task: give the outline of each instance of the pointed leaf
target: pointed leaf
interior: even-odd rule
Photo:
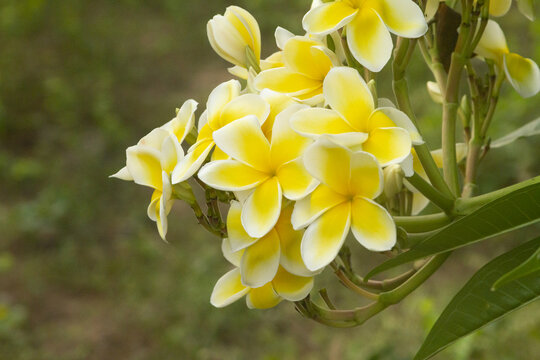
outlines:
[[[435,234],[420,242],[410,250],[378,266],[366,275],[366,280],[374,275],[399,265],[430,256],[452,250],[514,230],[540,221],[540,183],[534,178],[532,184],[510,193],[483,206],[472,213],[452,223]]]
[[[533,255],[532,255],[522,263],[498,279],[493,285],[493,290],[496,290],[508,283],[529,275],[535,273],[540,277],[540,246]]]
[[[499,148],[509,144],[521,138],[537,135],[540,135],[540,117],[528,123],[514,131],[490,143],[490,148]]]
[[[540,236],[492,260],[478,271],[455,296],[444,310],[434,325],[416,356],[413,360],[424,360],[431,357],[457,340],[501,317],[527,304],[540,297],[540,277],[533,275],[526,276],[508,283],[496,291],[491,291],[491,284],[503,274],[518,265],[529,257],[540,245]]]

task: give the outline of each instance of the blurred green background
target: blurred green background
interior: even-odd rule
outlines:
[[[229,1],[163,0],[1,0],[0,13],[0,360],[154,359],[410,359],[445,304],[475,270],[492,257],[538,232],[538,228],[525,230],[506,241],[496,240],[458,252],[427,284],[403,302],[352,331],[331,329],[299,317],[290,303],[265,311],[248,310],[242,300],[224,309],[213,309],[208,301],[214,283],[229,267],[220,254],[219,240],[202,231],[185,205],[177,204],[170,216],[169,244],[162,242],[146,213],[150,190],[106,177],[124,165],[125,148],[173,116],[175,108],[191,97],[203,104],[212,87],[229,78],[225,63],[213,53],[206,39],[206,21],[215,14],[223,12]],[[510,317],[489,326],[438,355],[437,359],[533,359],[540,354],[540,329],[539,304],[533,304]],[[482,165],[481,190],[486,191],[540,174],[538,138],[519,141],[506,148],[492,151]],[[235,3],[248,9],[259,20],[263,35],[264,54],[274,52],[273,30],[278,24],[301,34],[301,18],[309,6],[309,0],[243,0]],[[432,148],[438,148],[439,108],[428,99],[425,85],[430,76],[418,55],[413,61],[409,77],[415,109]],[[524,101],[506,85],[492,133],[495,137],[539,116],[538,96]],[[540,61],[540,24],[528,22],[514,9],[501,21],[512,50]],[[358,306],[361,301],[343,290],[327,270],[317,281],[316,287],[329,287],[332,296],[343,306]],[[361,273],[381,259],[367,254],[351,241]],[[381,93],[391,97],[388,84],[380,83]]]

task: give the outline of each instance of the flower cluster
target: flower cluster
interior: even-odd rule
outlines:
[[[223,307],[244,296],[250,308],[270,308],[283,300],[300,301],[311,292],[314,277],[335,260],[350,232],[361,246],[373,252],[390,251],[397,243],[397,231],[388,200],[404,189],[412,194],[412,213],[419,212],[429,201],[403,178],[415,173],[430,182],[412,147],[424,142],[412,120],[386,99],[378,98],[374,82],[364,77],[382,70],[391,58],[393,47],[392,33],[406,39],[422,37],[428,29],[425,14],[413,0],[335,0],[315,3],[302,21],[307,34],[295,35],[281,27],[275,31],[278,51],[265,59],[261,59],[261,36],[257,21],[245,10],[232,5],[208,22],[209,42],[218,55],[233,65],[229,71],[240,79],[220,83],[209,95],[206,105],[195,126],[195,100],[186,100],[173,120],[152,131],[126,152],[126,166],[113,176],[153,188],[148,215],[155,222],[163,240],[167,232],[167,216],[175,199],[184,200],[193,208],[200,223],[222,238],[222,252],[234,268],[217,281],[210,301],[215,307]],[[538,68],[534,62],[509,52],[499,27],[491,20],[476,52],[506,72],[509,81],[524,97],[536,94],[540,82]],[[203,214],[191,187],[196,183],[202,186],[207,195],[208,215]],[[218,201],[229,205],[226,222],[221,221]],[[501,12],[494,4],[494,11]]]

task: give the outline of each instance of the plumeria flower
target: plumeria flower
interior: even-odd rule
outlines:
[[[495,21],[489,20],[482,36],[475,50],[477,54],[487,59],[493,60],[499,69],[504,71],[509,82],[520,95],[525,98],[533,96],[540,91],[540,71],[537,64],[531,59],[525,58],[509,51],[504,33],[500,27]]]
[[[261,38],[259,26],[255,18],[247,11],[237,6],[229,6],[223,15],[216,15],[207,23],[207,33],[210,44],[217,54],[227,61],[237,66],[245,69],[249,69],[250,65],[256,66],[260,66],[261,43]],[[248,53],[252,54],[252,58],[248,58]]]
[[[430,201],[411,185],[411,184],[404,179],[404,184],[413,194],[412,216],[419,213],[428,205]],[[414,148],[412,151],[412,156],[413,170],[428,182],[430,182],[426,172],[416,154]],[[456,155],[458,163],[465,159],[467,152],[467,145],[463,143],[456,143]],[[438,149],[430,152],[438,168],[443,169],[443,161],[442,150]]]
[[[259,287],[255,288],[247,286],[242,283],[240,267],[243,256],[244,250],[232,251],[228,239],[224,239],[222,246],[223,252],[227,260],[233,264],[235,268],[224,275],[217,281],[213,290],[210,301],[212,305],[219,308],[224,307],[246,296],[246,303],[249,308],[266,309],[273,307],[280,303],[284,299],[290,301],[298,301],[304,299],[310,292],[313,287],[313,276],[306,277],[294,275],[290,273],[280,266],[271,281]]]
[[[241,219],[244,228],[251,237],[260,238],[267,234],[275,225],[280,215],[282,203],[282,195],[289,199],[294,200],[300,199],[307,195],[318,183],[306,172],[301,157],[304,150],[312,141],[292,131],[289,125],[290,116],[303,105],[293,104],[275,118],[270,142],[265,136],[257,118],[253,115],[234,121],[213,133],[213,138],[219,148],[232,159],[212,161],[201,168],[198,175],[201,180],[213,188],[226,191],[252,191],[243,204]]]
[[[300,248],[303,231],[294,230],[291,224],[291,218],[293,207],[292,202],[284,207],[278,220],[273,229],[261,238],[254,238],[248,235],[241,222],[242,204],[237,201],[232,201],[227,218],[228,244],[231,251],[242,255],[237,264],[240,270],[242,284],[254,288],[260,287],[274,279],[280,266],[290,273],[298,276],[309,277],[316,274],[307,269],[301,257]]]
[[[281,40],[278,37],[278,45],[283,46],[282,55],[284,66],[263,71],[255,78],[255,87],[259,90],[268,89],[292,96],[296,99],[311,105],[319,104],[324,100],[322,96],[322,85],[325,77],[332,67],[338,65],[339,61],[336,55],[332,52],[320,41],[300,36],[295,36],[285,40],[285,44],[280,44]]]
[[[246,94],[240,95],[241,85],[237,80],[231,80],[217,86],[211,93],[208,98],[206,111],[201,116],[199,120],[198,129],[199,133],[195,143],[188,151],[185,157],[177,165],[172,174],[172,183],[175,184],[186,180],[195,174],[199,169],[209,154],[214,149],[212,160],[225,159],[229,157],[218,148],[215,148],[215,143],[212,136],[215,131],[236,120],[244,117],[250,115],[254,116],[260,123],[264,123],[270,112],[270,106],[260,95],[254,94]]]
[[[321,269],[332,261],[337,255],[351,228],[356,239],[366,248],[373,251],[383,251],[390,250],[396,242],[396,229],[392,218],[386,209],[372,200],[382,193],[383,185],[383,177],[382,170],[374,156],[364,151],[354,152],[347,148],[332,142],[327,137],[322,137],[309,147],[304,154],[305,166],[309,173],[322,183],[308,196],[295,204],[292,219],[293,228],[297,229],[308,226],[304,234],[301,245],[301,255],[308,269],[315,271]]]
[[[390,32],[406,38],[417,38],[425,34],[427,30],[427,24],[420,7],[411,0],[338,0],[331,2],[327,2],[310,10],[303,18],[303,27],[310,34],[324,35],[329,34],[345,26],[348,47],[357,61],[368,69],[375,72],[380,71],[390,59],[393,47]]]
[[[504,16],[509,10],[511,8],[512,0],[490,0],[489,7],[489,11],[490,15],[497,17]],[[524,15],[530,20],[534,20],[533,7],[533,0],[517,0],[519,10]]]
[[[165,239],[168,225],[167,216],[171,209],[173,198],[173,194],[170,176],[178,161],[183,160],[184,154],[181,144],[194,125],[194,114],[198,104],[193,100],[188,100],[183,105],[175,118],[159,128],[153,130],[139,141],[137,145],[130,147],[126,150],[126,166],[112,176],[124,180],[131,180],[138,184],[150,187],[154,189],[147,212],[150,219],[156,222],[160,236]]]
[[[309,108],[298,111],[291,119],[291,125],[296,132],[315,139],[325,134],[336,142],[349,147],[353,150],[362,150],[373,154],[383,166],[400,162],[410,154],[412,144],[422,144],[422,138],[411,121],[403,112],[391,107],[386,107],[375,109],[374,100],[370,91],[365,82],[355,69],[346,67],[336,67],[331,70],[325,78],[323,88],[324,96],[331,109],[321,108]]]

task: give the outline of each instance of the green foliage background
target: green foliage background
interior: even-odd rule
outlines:
[[[230,1],[163,0],[2,0],[0,10],[0,359],[5,360],[147,359],[410,359],[445,304],[471,274],[489,259],[538,232],[538,228],[524,230],[506,241],[494,240],[457,252],[436,276],[404,302],[355,330],[332,330],[299,317],[289,303],[267,311],[249,311],[241,301],[223,310],[210,307],[209,298],[214,282],[229,268],[220,253],[219,241],[199,228],[185,205],[177,204],[171,215],[170,245],[162,242],[145,211],[150,195],[148,189],[106,178],[124,164],[124,149],[155,127],[170,119],[183,100],[194,97],[203,107],[210,89],[228,78],[227,65],[213,53],[206,39],[206,21],[229,5]],[[537,303],[473,335],[436,357],[440,359],[531,359],[540,352],[540,318],[529,315],[540,310]],[[538,138],[521,140],[506,148],[493,150],[481,166],[481,191],[486,191],[540,174]],[[301,18],[309,6],[309,0],[246,0],[235,2],[251,11],[262,25],[264,54],[274,52],[273,31],[277,24],[301,34]],[[429,73],[418,55],[413,62],[409,77],[413,102],[432,148],[438,148],[439,107],[429,101],[425,87]],[[493,135],[499,136],[539,116],[538,96],[525,102],[506,85],[495,121]],[[540,61],[540,22],[528,23],[514,8],[502,21],[511,50]],[[342,306],[358,306],[361,300],[342,290],[328,270],[318,281],[316,287],[326,286]],[[364,273],[380,259],[370,255],[351,241],[359,269]],[[381,92],[390,97],[388,78],[386,73],[379,84]]]

